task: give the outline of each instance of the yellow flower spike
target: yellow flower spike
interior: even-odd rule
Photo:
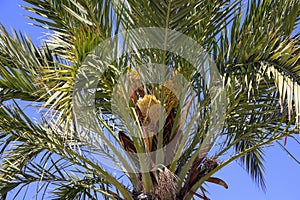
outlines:
[[[155,104],[160,104],[160,101],[153,95],[145,95],[141,100],[140,98],[137,102],[137,105],[141,112],[143,117],[147,117],[146,116],[150,107]]]
[[[182,67],[180,65],[177,69],[178,72],[181,72],[182,71]]]
[[[173,84],[172,82],[168,82],[167,85],[167,86],[162,87],[158,88],[161,90],[161,95],[163,95],[164,100],[164,104],[166,111],[167,115],[169,115],[172,109],[177,106],[178,102],[177,96],[175,95],[173,91],[168,88],[172,88],[172,84]]]

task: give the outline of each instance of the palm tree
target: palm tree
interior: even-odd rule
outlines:
[[[211,182],[227,188],[226,182],[212,175],[233,161],[239,160],[253,179],[264,189],[264,147],[285,138],[297,139],[292,135],[298,133],[300,109],[300,71],[299,24],[300,3],[295,0],[263,0],[259,1],[193,0],[139,0],[114,1],[102,0],[23,0],[31,5],[23,7],[36,14],[29,16],[36,25],[52,31],[41,46],[36,46],[27,36],[15,32],[11,34],[2,26],[0,32],[0,139],[0,197],[5,200],[11,193],[16,196],[37,184],[36,194],[38,198],[67,199],[191,199],[196,197],[207,199],[204,182]],[[213,61],[220,75],[224,96],[219,96],[222,103],[218,109],[227,108],[221,118],[214,119],[213,96],[209,91],[203,75],[185,59],[169,51],[157,49],[147,49],[125,52],[111,63],[89,62],[88,58],[95,57],[97,46],[116,34],[143,27],[156,27],[165,31],[162,37],[162,44],[181,38],[168,34],[173,30],[190,38],[204,48]],[[81,70],[87,62],[91,65],[95,76],[100,71],[94,94],[93,121],[99,126],[86,126],[90,117],[78,116],[74,110],[83,95],[78,91],[79,99],[73,98],[79,85],[78,74],[85,75]],[[145,60],[167,66],[162,77],[180,77],[187,80],[193,92],[181,88],[189,98],[183,100],[168,86],[144,81],[153,80],[149,68],[140,68]],[[23,111],[20,105],[24,101],[34,103],[44,115],[37,120]],[[166,121],[162,124],[149,116],[152,106],[164,107]],[[175,140],[168,158],[146,156],[171,143]],[[222,118],[224,122],[217,133],[211,136],[209,126]],[[103,158],[113,161],[122,171],[116,171],[101,163]],[[145,137],[157,125],[161,125],[158,134]],[[124,97],[130,87],[134,87],[129,97]],[[185,123],[179,123],[183,116]],[[193,117],[187,116],[195,111]],[[118,112],[113,108],[117,104]]]

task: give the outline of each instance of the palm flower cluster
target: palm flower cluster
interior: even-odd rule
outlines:
[[[137,124],[141,127],[142,131],[141,138],[134,138],[139,136],[123,131],[119,132],[120,143],[125,151],[129,152],[135,164],[137,171],[141,170],[138,155],[138,151],[133,139],[141,139],[145,145],[142,153],[151,153],[172,143],[171,148],[173,149],[164,150],[165,157],[163,161],[159,161],[155,156],[149,156],[150,164],[151,189],[148,192],[144,187],[142,175],[139,175],[139,185],[134,186],[133,193],[136,199],[153,199],[157,200],[172,199],[182,199],[187,193],[191,192],[192,187],[202,178],[218,166],[218,162],[213,158],[206,157],[210,147],[206,147],[206,152],[202,152],[189,168],[189,172],[183,181],[179,181],[178,175],[185,164],[182,160],[178,164],[173,171],[170,170],[171,164],[165,165],[163,163],[173,162],[177,162],[174,153],[177,150],[183,136],[183,126],[178,124],[178,115],[182,115],[179,99],[175,91],[171,90],[176,82],[169,80],[164,84],[144,84],[136,69],[128,69],[126,82],[130,92],[130,106],[137,115],[131,114],[132,118],[136,120],[133,116],[137,116]],[[226,189],[228,186],[224,181],[218,178],[208,176],[207,181],[224,186]],[[195,193],[194,194],[204,199],[208,199],[205,195],[205,189],[202,188],[203,195]],[[184,108],[187,113],[189,111],[191,101]],[[163,137],[162,146],[158,145],[159,137]],[[179,72],[175,69],[171,74],[175,77]],[[160,126],[161,121],[163,121],[163,125]]]

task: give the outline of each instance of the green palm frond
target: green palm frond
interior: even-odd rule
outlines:
[[[161,27],[179,31],[191,37],[205,47],[210,46],[212,40],[232,19],[233,14],[239,10],[240,1],[234,1],[234,2],[225,0],[219,1],[197,1],[171,0],[161,1],[157,0],[153,1],[136,1],[126,0],[122,5],[118,4],[116,8],[117,14],[121,16],[121,22],[124,28],[127,29],[141,27]]]
[[[40,17],[27,16],[36,21],[38,26],[43,27],[52,31],[49,36],[50,39],[46,41],[47,46],[55,57],[55,62],[50,63],[42,68],[40,73],[41,81],[45,83],[42,89],[48,92],[41,95],[44,100],[47,96],[44,106],[56,111],[54,115],[59,116],[58,124],[64,122],[67,127],[72,119],[72,94],[77,72],[80,65],[91,51],[104,40],[108,38],[114,33],[118,31],[118,26],[113,25],[114,15],[110,1],[49,1],[28,0],[26,2],[31,4],[32,6],[24,8],[40,16]]]
[[[33,5],[29,7],[24,6],[24,8],[38,15],[39,17],[27,16],[38,23],[35,25],[54,31],[49,36],[51,37],[47,43],[48,47],[54,50],[60,57],[65,58],[71,62],[82,62],[87,54],[89,52],[95,48],[99,43],[105,39],[110,37],[113,33],[117,32],[118,27],[113,25],[113,20],[114,14],[112,8],[111,2],[106,0],[100,1],[95,0],[91,1],[82,0],[78,1],[57,0],[51,1],[29,0],[24,1]]]
[[[3,101],[11,99],[19,99],[31,101],[37,101],[39,96],[40,96],[40,92],[45,93],[42,91],[38,91],[44,86],[40,81],[40,72],[42,68],[46,66],[53,61],[52,55],[47,48],[37,48],[32,42],[29,37],[21,34],[17,34],[13,29],[12,32],[12,37],[9,33],[2,25],[0,31],[0,76],[1,100]]]
[[[285,132],[290,127],[294,128],[296,127],[287,121],[299,123],[299,102],[298,98],[299,76],[299,58],[300,58],[298,42],[299,38],[290,36],[299,20],[300,7],[297,1],[282,2],[268,1],[248,1],[245,17],[242,12],[237,14],[233,21],[232,27],[228,30],[224,30],[220,37],[219,44],[215,45],[214,59],[220,67],[220,71],[224,73],[225,84],[227,85],[228,95],[230,104],[234,107],[228,116],[228,120],[226,124],[227,129],[226,132],[230,133],[228,144],[235,141],[240,141],[235,146],[236,152],[241,152],[260,141],[269,138],[275,132]],[[263,173],[263,149],[259,148],[254,150],[241,158],[242,164],[255,180],[264,188]],[[251,135],[249,139],[242,137]]]
[[[90,174],[95,185],[93,191],[105,195],[112,196],[103,190],[103,184],[114,182],[114,186],[117,184],[122,195],[130,198],[129,192],[125,188],[117,179],[108,173],[97,164],[89,160],[79,152],[71,144],[64,141],[64,136],[49,127],[45,127],[36,124],[31,121],[21,108],[16,105],[13,107],[1,106],[0,108],[1,115],[0,120],[1,124],[0,129],[2,141],[1,142],[1,156],[3,159],[1,162],[1,172],[0,177],[1,179],[0,192],[2,196],[6,196],[9,191],[16,187],[24,187],[35,182],[41,182],[43,184],[50,182],[57,185],[59,190],[71,184],[77,184],[76,179],[84,179],[85,176]],[[79,182],[80,190],[86,195],[85,190],[90,188],[90,184]],[[56,193],[63,195],[62,190],[61,193]],[[53,192],[57,192],[55,188]],[[76,176],[81,175],[81,178]]]

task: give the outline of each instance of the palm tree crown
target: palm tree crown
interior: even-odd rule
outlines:
[[[16,195],[26,187],[38,184],[36,195],[40,198],[63,199],[191,199],[195,198],[208,199],[204,183],[209,182],[228,188],[227,182],[213,174],[233,161],[238,160],[260,187],[265,190],[264,173],[264,148],[286,137],[297,140],[293,134],[298,133],[300,120],[300,50],[299,41],[300,3],[295,0],[253,0],[249,1],[209,0],[124,0],[23,0],[29,4],[23,8],[35,14],[27,17],[34,21],[35,25],[50,30],[48,37],[40,46],[36,46],[29,37],[17,32],[9,33],[2,25],[0,29],[0,180],[0,196],[3,200]],[[25,113],[20,104],[26,101],[37,105],[42,115],[38,120]],[[124,44],[124,51],[118,52],[115,44]],[[192,43],[182,42],[185,38]],[[285,146],[279,143],[285,151]]]

